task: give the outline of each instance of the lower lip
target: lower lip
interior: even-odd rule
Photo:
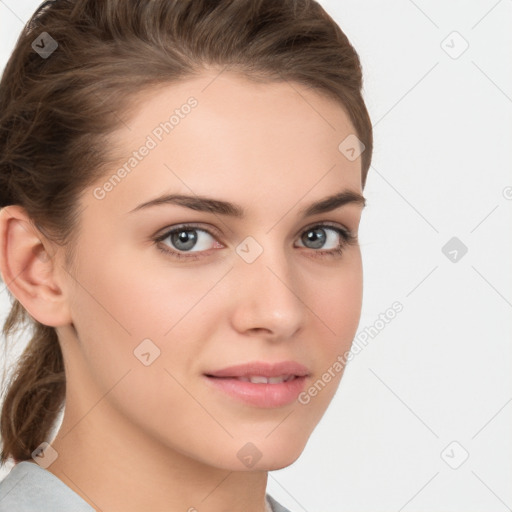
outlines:
[[[273,384],[267,383],[253,383],[239,380],[235,378],[220,378],[205,376],[206,379],[214,386],[235,398],[255,406],[267,408],[272,408],[284,406],[293,403],[304,388],[306,377],[297,377],[291,381]]]

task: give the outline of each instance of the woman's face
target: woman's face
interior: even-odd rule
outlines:
[[[354,130],[340,105],[296,83],[254,83],[232,73],[208,72],[195,79],[144,92],[138,110],[105,142],[120,158],[119,165],[81,195],[81,228],[75,265],[65,274],[72,325],[58,327],[67,368],[69,425],[87,418],[91,425],[100,421],[119,436],[135,429],[140,443],[149,439],[163,450],[180,454],[206,464],[231,470],[278,469],[296,460],[336,392],[342,373],[338,359],[349,349],[359,322],[362,299],[362,266],[359,246],[352,242],[336,252],[345,239],[336,229],[357,234],[363,204],[354,200],[307,212],[311,205],[343,192],[361,193],[361,160],[346,147],[354,142]],[[308,374],[299,385],[251,383],[205,376],[223,368],[257,361],[272,364],[290,360],[304,366]],[[164,195],[188,196],[179,200],[140,206]],[[254,398],[246,399],[226,393],[220,381]],[[307,392],[317,382],[316,391]]]

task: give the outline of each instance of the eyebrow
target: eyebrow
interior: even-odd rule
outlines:
[[[204,196],[175,194],[166,194],[143,203],[139,205],[127,213],[132,213],[147,208],[166,204],[172,204],[182,206],[193,210],[229,216],[236,218],[245,218],[245,209],[239,205],[229,202]],[[357,192],[346,189],[336,194],[332,195],[310,204],[298,211],[303,218],[317,214],[326,213],[348,204],[355,204],[360,205],[364,208],[366,205],[366,198]]]

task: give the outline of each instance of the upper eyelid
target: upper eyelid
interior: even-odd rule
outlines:
[[[213,236],[220,236],[223,234],[215,228],[211,227],[207,228],[201,225],[197,225],[193,223],[182,223],[174,226],[167,227],[160,231],[161,235],[156,235],[155,238],[160,239],[165,238],[171,233],[181,230],[185,231],[190,230],[196,230],[205,232]]]

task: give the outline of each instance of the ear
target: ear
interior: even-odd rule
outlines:
[[[11,292],[32,317],[44,325],[57,327],[72,323],[66,296],[59,285],[60,269],[51,243],[36,227],[24,208],[18,205],[9,205],[0,209],[0,271],[2,279]]]

